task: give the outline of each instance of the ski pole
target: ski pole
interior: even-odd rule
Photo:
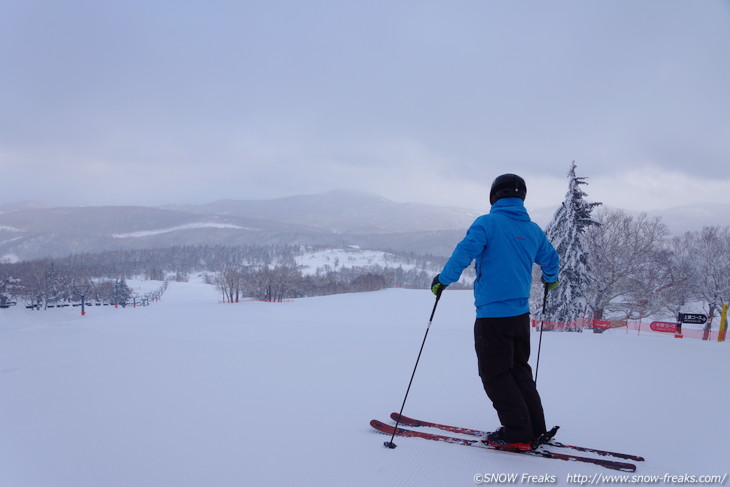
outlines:
[[[546,282],[544,285],[544,293],[542,307],[540,331],[537,359],[536,363],[535,378],[535,384],[537,384],[537,380],[539,368],[540,355],[542,338],[544,321],[546,309],[546,305],[548,293],[548,285]]]
[[[395,435],[398,429],[400,418],[403,412],[406,401],[415,375],[416,371],[428,334],[440,297],[441,291],[436,294],[435,302],[429,320],[425,334],[422,342],[414,368],[410,379],[402,405],[400,409],[398,418],[392,435],[390,441],[383,442],[385,446],[393,450],[397,446],[393,441]]]

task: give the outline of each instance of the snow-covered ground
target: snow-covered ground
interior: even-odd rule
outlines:
[[[295,258],[297,266],[301,266],[301,270],[304,275],[312,275],[320,272],[335,271],[344,268],[349,268],[358,267],[365,268],[377,266],[384,267],[401,267],[405,270],[410,270],[415,268],[416,266],[412,264],[403,264],[401,260],[397,256],[383,251],[363,250],[356,248],[348,249],[327,249],[305,252]],[[436,274],[439,269],[435,269]]]
[[[356,246],[346,248],[338,248],[304,251],[296,257],[295,261],[303,275],[314,275],[331,271],[338,271],[344,268],[352,268],[371,269],[377,272],[379,268],[400,268],[405,271],[410,271],[416,269],[425,271],[432,275],[438,274],[442,267],[441,263],[435,264],[431,267],[406,262],[403,258],[389,252],[361,249]],[[474,270],[470,267],[463,272],[458,282],[467,286],[472,285],[475,278]]]
[[[370,419],[388,420],[389,412],[399,409],[434,300],[430,292],[394,289],[371,293],[300,299],[282,303],[218,304],[218,291],[201,283],[172,283],[162,301],[141,309],[92,308],[83,319],[76,307],[35,312],[18,307],[0,311],[0,486],[18,487],[272,486],[470,486],[478,474],[531,473],[565,485],[577,474],[617,474],[601,467],[528,457],[418,439],[396,438],[397,450],[384,448],[386,437],[369,428]],[[726,475],[730,469],[727,461],[729,344],[643,333],[639,336],[619,331],[601,334],[544,333],[538,382],[549,423],[561,425],[560,441],[645,455],[635,475],[661,477],[654,485],[666,483],[663,475]],[[471,292],[446,290],[439,304],[404,413],[416,417],[481,429],[495,428],[498,421],[478,381],[471,332],[473,317]]]

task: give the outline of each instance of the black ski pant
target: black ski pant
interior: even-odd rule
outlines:
[[[504,428],[504,439],[510,442],[529,442],[547,430],[541,400],[532,376],[532,371],[528,362],[530,354],[530,320],[529,313],[517,316],[498,318],[476,318],[474,331],[479,373],[485,390],[493,405]]]

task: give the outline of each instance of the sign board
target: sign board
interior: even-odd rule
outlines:
[[[677,324],[673,322],[663,322],[655,321],[650,324],[650,329],[653,331],[658,332],[675,333],[677,328]]]
[[[685,324],[705,324],[707,321],[707,315],[702,314],[678,313],[678,322]]]
[[[653,331],[657,331],[665,333],[674,333],[677,329],[677,323],[671,323],[667,321],[652,321],[649,327]]]
[[[607,329],[611,328],[611,321],[609,320],[602,320],[594,319],[593,322],[593,326],[594,328],[603,329]]]

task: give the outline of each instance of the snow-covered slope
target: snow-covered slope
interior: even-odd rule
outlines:
[[[167,209],[131,206],[123,207],[74,207],[62,208],[14,207],[0,208],[0,262],[64,256],[75,253],[93,253],[116,249],[160,248],[182,245],[307,245],[340,246],[350,244],[376,249],[392,249],[409,252],[448,255],[478,213],[472,210],[395,202],[377,196],[346,191],[334,191],[317,195],[305,195],[269,200],[245,201],[222,201],[205,205],[171,205]]]
[[[356,248],[350,247],[343,249],[325,249],[308,252],[304,252],[296,258],[297,265],[301,268],[303,274],[308,275],[344,268],[353,268],[357,267],[366,268],[378,266],[383,267],[400,267],[407,271],[417,266],[410,264],[404,264],[400,258],[391,253],[380,251],[363,250]],[[429,270],[436,274],[440,270],[435,267]]]
[[[112,234],[112,238],[141,238],[159,235],[167,233],[176,232],[186,230],[210,228],[223,229],[254,230],[256,229],[243,227],[227,223],[205,222],[198,222],[200,223],[195,223],[180,225],[173,227],[142,231],[116,234]]]
[[[370,430],[369,419],[387,420],[389,412],[399,409],[433,303],[429,291],[392,290],[270,303],[219,304],[216,289],[199,283],[172,283],[162,301],[141,309],[94,308],[82,319],[75,308],[32,312],[19,307],[0,311],[0,485],[30,487],[297,486],[471,486],[476,474],[495,473],[550,475],[563,485],[571,474],[615,474],[599,467],[534,458],[408,438],[397,439],[395,451],[382,446],[387,437]],[[725,442],[730,430],[723,411],[729,397],[723,375],[730,365],[729,345],[659,336],[620,332],[599,334],[546,333],[543,338],[539,382],[549,423],[562,425],[559,439],[567,442],[643,454],[648,460],[637,469],[637,475],[725,475],[728,471]],[[497,419],[478,379],[472,341],[472,293],[447,290],[441,298],[404,413],[408,415],[482,429],[495,428]]]

